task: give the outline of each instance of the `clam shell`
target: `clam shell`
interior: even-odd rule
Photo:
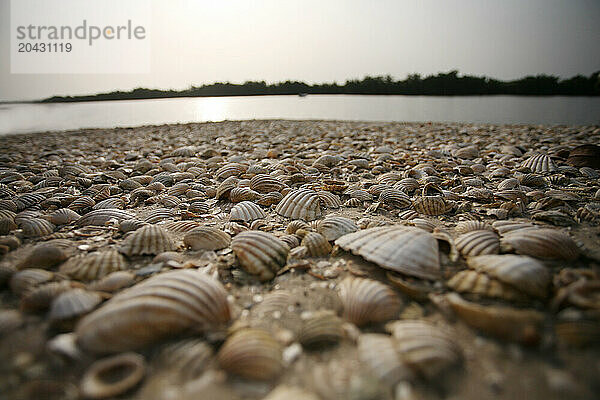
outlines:
[[[556,166],[549,156],[545,154],[538,153],[531,156],[521,164],[521,167],[525,167],[529,168],[532,172],[545,174],[553,172],[557,170]]]
[[[215,174],[215,178],[219,180],[223,180],[229,177],[234,177],[234,176],[238,177],[245,173],[248,167],[248,166],[243,164],[237,163],[229,163],[217,170]]]
[[[434,216],[440,215],[444,214],[452,209],[452,204],[447,201],[444,197],[440,196],[425,196],[421,197],[417,197],[413,202],[413,208],[418,212],[422,214]]]
[[[332,250],[332,246],[324,236],[319,233],[315,232],[307,232],[301,241],[301,245],[306,247],[308,252],[309,256],[314,257],[323,257],[329,254]]]
[[[390,323],[385,327],[391,332],[395,342],[395,349],[399,354],[402,360],[406,364],[421,376],[431,380],[439,375],[443,372],[458,365],[462,360],[462,350],[452,337],[452,333],[425,321],[417,320],[405,320]]]
[[[412,203],[409,196],[404,192],[398,189],[390,188],[385,188],[379,195],[379,201],[387,205],[392,208],[396,208],[400,209],[410,207]]]
[[[129,352],[98,360],[89,367],[82,378],[80,385],[81,392],[85,398],[96,399],[110,398],[121,395],[135,387],[144,377],[146,373],[146,364],[143,357],[138,354]]]
[[[574,148],[570,151],[569,156],[566,162],[571,166],[582,167],[589,167],[597,169],[600,169],[600,147],[596,145],[590,144],[583,144],[585,145],[578,146]]]
[[[48,219],[52,224],[57,225],[66,225],[76,221],[82,217],[78,213],[68,208],[63,208],[55,211],[49,215]]]
[[[243,329],[232,334],[225,342],[216,356],[220,366],[229,373],[241,376],[245,378],[260,380],[271,380],[281,373],[283,369],[282,354],[282,349],[278,342],[265,331],[254,329]]]
[[[326,310],[315,313],[305,320],[298,335],[298,340],[305,348],[318,348],[336,343],[340,341],[344,335],[344,331],[342,325],[342,320],[332,311]]]
[[[56,239],[36,245],[24,259],[16,265],[17,269],[34,268],[40,268],[45,269],[50,268],[59,264],[66,260],[70,257],[74,250],[70,241],[62,239]]]
[[[177,215],[175,210],[170,209],[166,208],[158,208],[150,211],[143,220],[145,222],[150,224],[154,224],[174,217]]]
[[[358,357],[362,364],[375,376],[380,380],[390,386],[393,386],[401,381],[412,380],[416,378],[414,373],[402,359],[396,350],[396,343],[391,337],[381,334],[372,333],[360,335],[358,339]]]
[[[356,232],[358,229],[357,225],[351,219],[343,217],[328,217],[323,220],[319,221],[317,227],[317,231],[323,235],[328,241],[334,241],[340,237],[349,233]]]
[[[327,191],[318,191],[317,193],[321,206],[330,209],[336,209],[341,207],[341,201],[338,195],[332,193]]]
[[[238,177],[232,176],[220,183],[216,190],[215,197],[217,199],[223,199],[228,197],[232,189],[237,188],[239,181]]]
[[[438,246],[436,239],[429,233],[419,228],[407,227],[394,225],[366,229],[345,235],[337,239],[335,243],[343,249],[358,255],[384,268],[425,279],[436,279],[440,273]]]
[[[201,226],[192,230],[184,236],[184,245],[194,250],[217,250],[226,248],[230,245],[231,241],[230,235],[216,228],[207,226]]]
[[[262,195],[258,200],[257,198],[256,203],[262,206],[267,206],[267,207],[272,205],[277,204],[283,199],[283,195],[281,193],[277,192],[269,192],[269,193]]]
[[[321,216],[322,214],[320,199],[316,192],[308,189],[299,189],[289,193],[280,201],[275,209],[277,213],[285,217],[295,219],[301,219],[307,221],[311,221]]]
[[[54,233],[55,226],[47,220],[39,218],[34,218],[25,220],[21,224],[21,228],[24,236],[29,237],[37,237],[50,235],[53,231]]]
[[[88,209],[94,206],[96,203],[92,197],[88,196],[81,196],[74,200],[68,207],[70,209],[74,211],[78,211]]]
[[[536,344],[541,339],[541,326],[544,320],[544,314],[536,311],[497,306],[484,306],[469,302],[463,299],[456,293],[452,293],[445,296],[451,308],[458,316],[461,320],[471,327],[490,335],[506,340],[519,342],[525,344]]]
[[[513,231],[502,236],[501,242],[502,246],[512,250],[518,254],[527,255],[544,259],[552,259],[573,260],[579,258],[579,249],[571,237],[566,233],[553,229],[539,228],[541,229],[529,229]]]
[[[194,379],[200,376],[206,369],[213,355],[213,350],[206,342],[192,337],[191,339],[181,340],[163,347],[158,358],[157,367],[161,369],[174,370],[184,380]]]
[[[253,201],[258,199],[262,196],[258,193],[246,187],[237,187],[239,188],[234,188],[230,191],[229,196],[229,200],[233,203],[237,203],[245,201]]]
[[[278,178],[265,174],[257,174],[251,178],[249,186],[254,191],[265,194],[271,192],[278,192],[285,186]]]
[[[128,271],[117,271],[107,275],[103,278],[97,281],[92,282],[87,286],[89,290],[99,291],[104,292],[115,292],[119,290],[130,286],[134,283],[135,279],[135,275]]]
[[[21,299],[20,306],[21,310],[27,312],[37,312],[45,310],[49,308],[53,300],[59,295],[64,292],[72,289],[73,287],[72,283],[68,281],[61,281],[59,282],[53,282],[45,283],[33,288],[25,293]]]
[[[182,220],[180,221],[176,221],[166,222],[165,224],[161,225],[170,232],[179,233],[187,233],[201,226],[198,222],[187,220]]]
[[[72,257],[60,267],[59,272],[77,280],[89,281],[100,279],[113,272],[127,269],[127,263],[123,256],[115,250],[112,249],[107,251],[100,251],[88,254]]]
[[[455,244],[457,249],[465,258],[475,256],[487,254],[495,254],[499,253],[500,247],[500,242],[499,237],[495,232],[488,230],[476,230],[463,234],[456,239]]]
[[[88,313],[94,309],[97,305],[101,303],[102,299],[99,294],[79,288],[75,288],[61,293],[53,300],[50,308],[49,317],[51,321],[60,321],[72,319]]]
[[[10,289],[15,295],[21,297],[24,295],[36,286],[54,279],[54,273],[42,269],[30,268],[22,271],[18,271],[12,274],[9,283]]]
[[[479,221],[462,221],[457,224],[455,228],[456,233],[461,235],[472,231],[485,230],[493,231],[493,227],[485,222]]]
[[[250,274],[257,275],[261,281],[266,281],[272,279],[277,271],[286,264],[287,256],[289,252],[289,248],[286,243],[269,233],[258,231],[246,231],[235,236],[231,243],[231,247],[237,258],[241,266]]]
[[[12,218],[4,217],[0,217],[0,235],[7,235],[12,231],[18,228],[16,224]]]
[[[294,220],[289,223],[286,228],[286,233],[289,234],[295,234],[298,230],[302,229],[307,231],[311,229],[309,225],[309,224],[304,221],[300,220]]]
[[[102,209],[98,210],[94,210],[89,212],[76,221],[76,226],[90,226],[88,225],[102,226],[106,225],[109,221],[114,220],[120,222],[124,220],[134,219],[135,216],[128,212],[122,210],[114,209]]]
[[[517,289],[531,296],[542,298],[546,298],[551,280],[551,275],[546,267],[538,261],[530,257],[514,255],[484,255],[467,259],[467,263],[469,267],[475,270],[484,272],[492,277]]]
[[[358,326],[361,326],[371,322],[381,322],[396,318],[402,306],[402,302],[397,294],[390,288],[386,285],[374,280],[359,278],[347,278],[340,285],[339,296],[344,308],[343,313],[344,318]]]
[[[445,284],[457,293],[467,293],[490,298],[498,298],[510,301],[523,301],[528,298],[520,291],[482,272],[471,270],[464,270],[457,273]]]
[[[189,330],[205,332],[218,328],[229,321],[231,317],[226,291],[220,283],[207,275],[194,270],[176,270],[159,274],[119,293],[101,307],[83,318],[75,329],[78,345],[85,350],[97,353],[112,353],[137,349]]]
[[[231,210],[230,215],[230,221],[242,221],[246,222],[264,218],[267,216],[262,209],[256,204],[250,201],[242,201],[234,206]]]
[[[119,248],[119,253],[120,252],[128,256],[141,255],[155,255],[167,251],[174,251],[176,247],[168,232],[161,227],[153,225],[148,225],[138,229],[125,239]]]

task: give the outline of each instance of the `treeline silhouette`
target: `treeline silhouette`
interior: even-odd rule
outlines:
[[[527,76],[521,79],[510,81],[503,81],[491,78],[464,75],[459,77],[457,69],[449,72],[423,77],[418,74],[411,74],[404,80],[395,81],[391,76],[366,77],[361,80],[347,80],[345,84],[329,83],[309,85],[303,82],[289,81],[271,84],[250,81],[242,84],[224,83],[216,83],[198,87],[194,86],[182,91],[137,88],[127,92],[119,91],[100,94],[80,96],[56,96],[42,100],[40,102],[59,102],[117,100],[179,97],[230,96],[318,94],[404,95],[557,95],[580,96],[600,96],[600,71],[595,72],[588,77],[577,75],[571,78],[562,80],[555,76],[547,75]]]

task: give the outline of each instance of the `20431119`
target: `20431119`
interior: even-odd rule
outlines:
[[[72,44],[68,42],[64,43],[36,42],[32,43],[28,42],[19,42],[18,45],[18,53],[28,53],[32,52],[45,53],[67,53],[72,51]]]

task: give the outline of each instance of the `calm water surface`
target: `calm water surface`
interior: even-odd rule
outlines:
[[[381,121],[425,121],[506,124],[548,124],[581,125],[600,124],[600,97],[564,97],[478,96],[456,97],[432,96],[371,96],[349,95],[310,95],[305,97],[291,96],[224,97],[210,98],[188,98],[45,104],[0,104],[0,135],[4,134],[87,128],[104,128],[175,123],[254,119],[315,119]]]

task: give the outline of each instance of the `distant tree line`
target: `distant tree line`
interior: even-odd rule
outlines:
[[[127,92],[120,91],[84,96],[56,96],[42,100],[40,102],[60,102],[114,100],[181,97],[236,96],[313,94],[350,94],[373,95],[543,95],[600,96],[600,71],[595,72],[588,77],[577,75],[571,78],[562,80],[555,76],[547,75],[527,76],[521,79],[510,81],[502,81],[491,78],[465,75],[461,77],[456,69],[446,73],[440,73],[422,78],[420,74],[411,74],[404,80],[394,80],[390,75],[372,77],[368,76],[361,80],[347,80],[342,86],[335,83],[314,84],[310,85],[303,82],[291,81],[269,84],[264,81],[255,82],[249,81],[242,84],[226,83],[216,83],[198,87],[194,86],[182,91],[137,88]]]

